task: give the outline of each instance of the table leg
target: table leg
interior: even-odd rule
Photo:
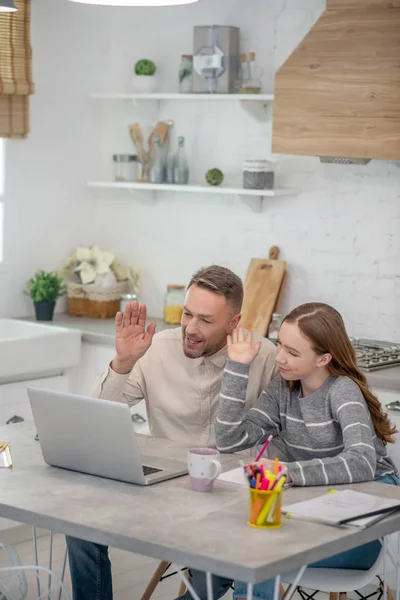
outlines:
[[[386,535],[383,539],[383,547],[384,551],[383,556],[383,600],[387,600],[387,568],[388,546],[388,541]]]
[[[33,538],[34,552],[35,565],[38,567],[38,560],[37,541],[36,528],[37,527],[33,526],[32,531]],[[40,598],[41,594],[39,573],[37,573],[37,590],[38,598]]]
[[[295,579],[287,590],[286,589],[285,597],[287,600],[291,600],[291,599],[297,588],[303,574],[307,567],[307,565],[304,565],[304,566],[300,568]]]
[[[253,596],[253,592],[254,584],[252,583],[248,583],[247,590],[247,600],[252,600]]]
[[[48,600],[51,600],[51,578],[52,568],[53,548],[53,532],[51,529],[50,534],[49,557],[49,568],[48,589],[49,591],[48,596]]]
[[[212,579],[212,574],[209,572],[207,572],[206,575],[207,596],[207,600],[213,600],[213,596]]]
[[[279,575],[275,577],[274,599],[275,600],[280,600],[281,590],[281,576]]]
[[[396,580],[396,600],[400,600],[400,567],[399,563],[400,559],[400,532],[397,532],[397,553]]]
[[[191,595],[194,599],[195,600],[200,600],[199,596],[198,595],[191,584],[189,579],[186,579],[186,578],[184,574],[184,568],[177,565],[174,565],[174,569],[175,567],[178,575],[183,582],[184,582],[187,589]]]

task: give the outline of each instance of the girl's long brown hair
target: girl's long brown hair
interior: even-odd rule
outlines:
[[[393,435],[397,432],[386,414],[385,414],[379,401],[369,388],[365,376],[357,364],[355,351],[347,334],[342,316],[332,307],[323,303],[306,303],[296,308],[286,316],[283,322],[296,323],[302,332],[310,341],[315,352],[319,355],[329,353],[332,357],[327,367],[332,376],[347,376],[357,384],[361,391],[368,406],[375,431],[378,437],[385,443],[394,443]],[[289,385],[292,389],[296,382],[290,382]]]

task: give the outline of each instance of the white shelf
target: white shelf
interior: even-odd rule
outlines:
[[[265,103],[266,102],[273,102],[274,98],[274,94],[201,94],[193,93],[189,94],[171,93],[94,93],[90,96],[94,99],[117,100],[168,100],[201,101],[248,101]]]
[[[254,189],[245,189],[237,187],[199,185],[185,185],[163,184],[158,184],[131,182],[111,182],[89,181],[87,186],[98,188],[124,189],[128,190],[180,192],[193,193],[199,193],[219,195],[253,196],[256,197],[273,197],[295,195],[298,191],[291,189],[258,190]]]

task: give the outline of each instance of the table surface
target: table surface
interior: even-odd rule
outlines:
[[[280,529],[268,531],[251,528],[247,524],[248,491],[245,486],[237,486],[216,482],[213,493],[207,494],[192,491],[187,476],[145,487],[128,484],[47,466],[43,460],[39,443],[34,440],[35,428],[26,423],[0,427],[0,438],[9,440],[14,467],[10,469],[0,468],[0,516],[141,554],[225,576],[255,583],[354,547],[400,529],[400,512],[385,519],[365,530],[358,531],[287,519]],[[138,435],[142,452],[174,458],[184,458],[187,450],[169,441]],[[371,482],[354,486],[335,486],[336,489],[349,487],[383,497],[400,499],[400,488]],[[291,488],[284,492],[286,504],[323,494],[329,488],[315,487],[311,488]],[[238,466],[238,455],[221,456],[224,471]]]

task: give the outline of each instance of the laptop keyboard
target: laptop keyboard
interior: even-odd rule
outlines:
[[[146,476],[159,472],[163,471],[163,469],[153,467],[146,465],[142,465],[142,468],[144,476]]]

